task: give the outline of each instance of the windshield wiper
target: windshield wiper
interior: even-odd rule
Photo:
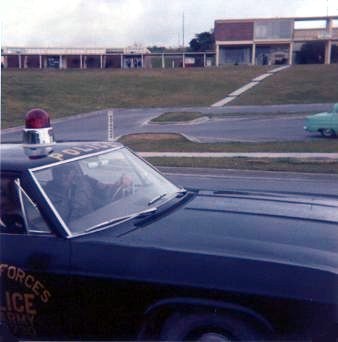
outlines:
[[[161,194],[153,198],[153,199],[148,202],[148,206],[153,204],[159,200],[163,198],[168,194],[166,193],[162,193],[164,194]]]
[[[183,188],[179,189],[176,193],[176,197],[179,198],[184,196],[187,192],[187,190]]]
[[[168,194],[166,193],[162,193],[164,194],[161,194],[157,196],[148,202],[148,206],[153,204],[163,198]],[[187,192],[187,190],[183,188],[179,189],[176,193],[176,198],[179,198],[184,196]]]
[[[107,226],[110,226],[117,223],[136,218],[142,218],[155,213],[158,209],[155,207],[153,208],[147,209],[143,211],[136,213],[137,214],[128,215],[112,219],[112,220],[105,221],[93,226],[86,229],[85,232],[89,232],[98,229],[103,228]]]

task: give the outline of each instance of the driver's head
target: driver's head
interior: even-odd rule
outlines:
[[[53,177],[54,181],[66,185],[75,183],[77,179],[81,176],[82,173],[80,167],[75,163],[66,163],[57,166],[52,169]]]

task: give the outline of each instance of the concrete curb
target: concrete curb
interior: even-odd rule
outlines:
[[[183,152],[139,152],[138,154],[143,157],[179,157],[190,158],[188,157],[197,158],[260,158],[264,158],[281,159],[285,158],[300,159],[315,160],[319,161],[328,160],[338,161],[338,153],[224,153],[220,152],[208,153],[209,152],[204,153],[194,152],[195,153]]]

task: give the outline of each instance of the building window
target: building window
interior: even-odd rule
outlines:
[[[258,65],[280,65],[287,64],[289,59],[289,46],[287,45],[257,45],[256,48],[255,64]]]
[[[338,63],[338,42],[336,42],[332,44],[331,51],[331,63]]]
[[[250,46],[237,46],[235,47],[220,47],[220,58],[219,63],[220,65],[229,64],[236,64],[234,65],[243,64],[251,64],[251,62],[252,50]]]
[[[269,21],[255,21],[255,39],[291,39],[292,34],[293,22],[292,20],[273,20]]]
[[[325,42],[321,41],[312,41],[314,42],[295,43],[293,51],[293,59],[295,64],[323,64],[325,56]]]

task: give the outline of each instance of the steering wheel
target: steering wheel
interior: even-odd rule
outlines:
[[[126,197],[134,193],[134,184],[132,180],[133,179],[128,176],[124,175],[123,174],[118,182],[118,186],[112,195],[112,200],[116,200],[120,198]]]

